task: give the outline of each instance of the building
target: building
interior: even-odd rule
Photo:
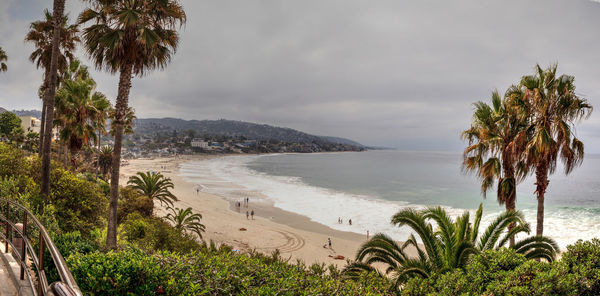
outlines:
[[[191,144],[192,147],[195,147],[203,149],[208,149],[209,147],[209,142],[199,139],[193,139],[190,144]]]
[[[29,132],[33,132],[40,133],[41,121],[38,119],[34,117],[30,116],[18,116],[21,120],[21,126],[25,132],[25,133]]]

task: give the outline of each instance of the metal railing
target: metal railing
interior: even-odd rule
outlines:
[[[20,265],[20,280],[24,280],[26,274],[35,296],[50,295],[81,296],[82,294],[67,266],[64,259],[52,241],[48,233],[44,227],[39,221],[27,208],[16,202],[8,199],[0,198],[0,224],[4,224],[4,231],[0,233],[0,240],[4,240],[5,244],[4,249],[5,254],[9,252],[9,246],[11,247],[13,255]],[[47,251],[50,256],[54,264],[54,268],[61,280],[54,283],[48,283],[47,272],[46,266],[44,266],[44,258]],[[12,239],[21,240],[20,246],[14,245]],[[37,245],[38,249],[36,251],[33,245]],[[21,227],[16,226],[21,223]]]

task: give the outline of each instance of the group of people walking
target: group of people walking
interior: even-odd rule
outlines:
[[[248,209],[249,205],[249,199],[247,196],[245,199],[244,197],[243,203],[238,201],[236,204],[235,204],[239,212],[241,207],[243,206],[247,209]],[[246,218],[254,220],[254,210],[252,209],[253,210],[246,210]]]

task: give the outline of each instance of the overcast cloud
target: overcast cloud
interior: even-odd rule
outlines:
[[[600,3],[582,0],[494,1],[328,1],[188,0],[182,1],[188,16],[187,25],[182,29],[180,48],[167,70],[134,79],[130,102],[139,117],[178,117],[188,119],[234,119],[289,127],[316,134],[347,137],[365,144],[391,146],[403,149],[460,151],[464,146],[458,135],[470,124],[473,101],[486,100],[493,89],[504,90],[539,63],[543,66],[559,62],[559,72],[575,75],[578,92],[600,109],[600,28]],[[33,47],[22,42],[30,22],[41,18],[42,12],[52,2],[47,0],[1,0],[0,5],[0,44],[9,56],[9,71],[0,75],[0,106],[9,109],[41,109],[41,103],[36,94],[42,75],[27,59]],[[600,110],[578,127],[578,135],[586,144],[587,152],[600,153]],[[96,71],[92,74],[99,84],[98,88],[114,101],[119,77]],[[67,0],[67,10],[73,20],[84,7],[83,2]],[[80,57],[89,64],[84,52],[80,50]]]

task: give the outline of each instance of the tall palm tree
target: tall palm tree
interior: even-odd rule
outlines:
[[[111,104],[102,93],[95,91],[96,83],[87,73],[86,66],[80,66],[78,60],[72,63],[81,69],[78,71],[84,75],[76,75],[71,79],[66,79],[57,94],[56,99],[56,116],[55,124],[61,127],[60,134],[60,138],[68,147],[72,155],[77,155],[77,153],[84,145],[88,145],[92,140],[97,142],[96,131],[99,125],[104,125],[106,117],[107,107]],[[104,118],[104,122],[99,120]]]
[[[50,69],[47,81],[44,100],[46,103],[46,113],[44,127],[44,133],[42,149],[42,161],[41,184],[40,195],[43,197],[44,205],[48,202],[50,187],[50,157],[51,149],[52,127],[54,118],[54,102],[56,89],[57,71],[59,50],[59,46],[61,31],[61,26],[65,4],[65,0],[54,0],[53,11],[53,24],[54,24],[50,65]],[[43,207],[41,209],[43,212]]]
[[[526,128],[527,117],[519,112],[515,112],[507,100],[503,100],[498,91],[493,91],[491,98],[491,106],[481,101],[474,104],[475,109],[472,123],[470,128],[462,133],[462,138],[468,141],[468,145],[463,154],[463,169],[468,172],[475,172],[481,181],[481,189],[484,196],[493,185],[497,183],[497,200],[500,205],[505,205],[506,211],[515,210],[516,198],[516,185],[527,173],[527,168],[519,157],[523,151],[524,142],[523,138],[518,138],[519,133]],[[514,238],[510,240],[510,245],[514,245]]]
[[[537,210],[537,235],[543,235],[545,193],[549,183],[548,176],[556,170],[558,158],[564,165],[565,173],[569,174],[576,167],[582,163],[584,155],[584,145],[575,135],[575,124],[582,119],[590,116],[593,108],[586,99],[580,97],[575,93],[574,76],[566,75],[557,76],[557,65],[552,65],[545,70],[536,64],[535,74],[522,77],[519,87],[515,92],[521,95],[514,96],[519,99],[517,106],[529,114],[529,127],[521,133],[528,139],[525,152],[526,164],[535,169],[536,183],[536,192],[538,205]]]
[[[353,276],[365,270],[372,270],[370,263],[383,263],[387,265],[386,273],[390,275],[398,287],[401,283],[414,276],[428,277],[434,272],[445,272],[457,268],[464,268],[470,256],[486,250],[499,249],[505,246],[510,239],[518,234],[530,232],[529,224],[525,222],[523,214],[517,211],[507,211],[497,216],[479,237],[479,230],[482,214],[481,204],[471,224],[469,211],[452,221],[447,212],[440,207],[426,209],[419,211],[412,209],[405,209],[400,211],[392,217],[392,224],[399,226],[409,226],[421,240],[423,248],[412,234],[405,243],[399,244],[389,237],[383,234],[378,234],[361,246],[356,257],[357,262],[349,265],[345,270],[348,275]],[[541,236],[531,236],[520,241],[511,247],[529,259],[542,258],[552,262],[559,249],[552,239]],[[411,258],[405,251],[409,246],[417,250],[417,258]],[[513,229],[505,231],[509,225],[513,223],[517,225]]]
[[[144,173],[139,171],[136,175],[130,177],[128,181],[128,186],[136,190],[141,194],[153,200],[158,200],[163,205],[172,206],[174,201],[179,200],[169,191],[175,187],[170,178],[164,177],[161,173],[149,172]]]
[[[30,30],[25,37],[25,41],[35,44],[35,49],[31,54],[29,58],[38,68],[42,67],[44,70],[43,82],[40,91],[41,98],[45,97],[46,86],[48,83],[52,53],[53,27],[53,15],[46,9],[44,12],[44,20],[37,21],[30,23]],[[68,68],[70,63],[75,59],[74,54],[77,45],[80,41],[78,35],[79,31],[76,24],[68,25],[68,17],[63,15],[60,27],[60,34],[58,60],[57,63],[58,71],[62,73]],[[40,147],[42,147],[46,112],[46,102],[43,100],[40,134]]]
[[[124,120],[128,109],[128,103],[132,74],[141,76],[149,70],[164,69],[176,50],[179,39],[175,26],[185,24],[186,18],[184,10],[177,0],[148,1],[144,0],[87,0],[92,7],[85,10],[79,15],[79,23],[94,22],[84,30],[84,38],[87,51],[96,64],[97,68],[103,68],[112,73],[120,72],[117,100],[115,107],[115,115],[112,123],[115,127],[114,151],[111,181],[111,193],[106,244],[110,248],[116,248],[117,212],[118,188],[121,150]]]
[[[8,68],[7,67],[6,63],[4,63],[8,58],[5,51],[0,47],[0,72],[6,72]]]
[[[201,223],[202,215],[198,213],[193,213],[191,207],[184,209],[168,207],[169,213],[165,217],[168,221],[172,222],[175,228],[176,229],[181,232],[189,232],[197,234],[200,239],[202,239],[202,232],[205,232],[205,226]]]

